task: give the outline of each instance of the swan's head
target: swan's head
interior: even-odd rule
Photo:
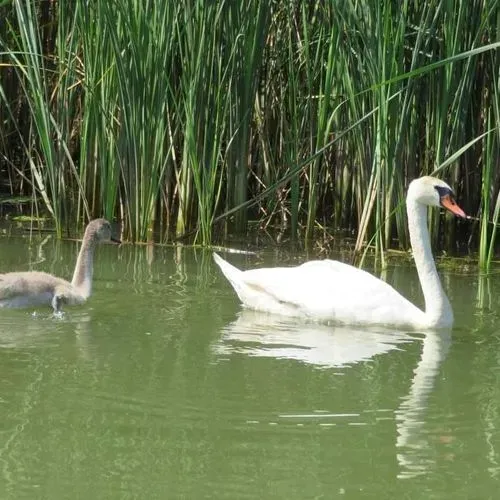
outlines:
[[[92,241],[96,243],[112,242],[116,243],[120,243],[120,240],[114,238],[112,230],[111,225],[106,219],[95,219],[88,223],[86,230],[84,238]]]
[[[459,217],[466,218],[465,212],[459,207],[455,201],[455,196],[453,191],[447,183],[434,177],[429,176],[425,176],[414,180],[410,183],[408,191],[408,198],[412,199],[417,202],[425,205],[432,206],[442,207]]]

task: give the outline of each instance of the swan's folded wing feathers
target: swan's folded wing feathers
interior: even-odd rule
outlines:
[[[307,262],[299,267],[258,269],[243,272],[243,279],[246,284],[256,291],[260,291],[268,295],[270,299],[296,307],[308,315],[334,318],[340,314],[349,316],[358,313],[364,315],[375,308],[380,309],[386,301],[392,303],[398,299],[403,307],[415,307],[399,294],[393,287],[365,271],[337,261],[327,260]]]

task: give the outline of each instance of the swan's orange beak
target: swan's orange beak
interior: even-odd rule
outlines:
[[[444,195],[446,196],[441,197],[440,201],[442,206],[458,217],[465,218],[467,217],[465,213],[457,204],[454,199],[452,195],[448,194]]]

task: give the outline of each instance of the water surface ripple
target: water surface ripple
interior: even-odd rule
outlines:
[[[450,333],[413,332],[315,324],[244,311],[207,252],[184,249],[121,246],[97,249],[94,294],[85,306],[67,310],[62,319],[53,318],[49,310],[0,310],[0,409],[0,495],[1,499],[44,498],[228,498],[315,498],[496,498],[500,487],[500,385],[499,278],[442,269],[443,280],[456,314],[456,326]],[[49,271],[70,278],[77,248],[75,243],[1,238],[0,272],[16,269]],[[422,301],[415,271],[410,265],[391,265],[384,278],[417,304]],[[230,256],[237,266],[276,265],[284,256],[264,252],[260,257]],[[305,257],[293,254],[294,262]]]

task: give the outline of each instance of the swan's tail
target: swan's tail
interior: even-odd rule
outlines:
[[[220,268],[223,273],[227,279],[231,282],[233,282],[232,277],[236,277],[242,273],[240,270],[226,261],[216,253],[213,253],[214,260]]]
[[[299,315],[301,309],[292,303],[286,304],[273,294],[272,290],[266,289],[265,285],[254,279],[259,276],[259,270],[242,271],[227,262],[217,254],[213,253],[214,260],[219,267],[226,278],[230,283],[243,305],[248,308],[268,312],[294,316]],[[267,269],[267,272],[274,271],[270,269]]]
[[[226,261],[216,253],[213,253],[214,260],[219,267],[226,278],[230,283],[238,295],[241,301],[245,304],[245,292],[247,288],[244,282],[243,277],[243,271],[240,270]]]

